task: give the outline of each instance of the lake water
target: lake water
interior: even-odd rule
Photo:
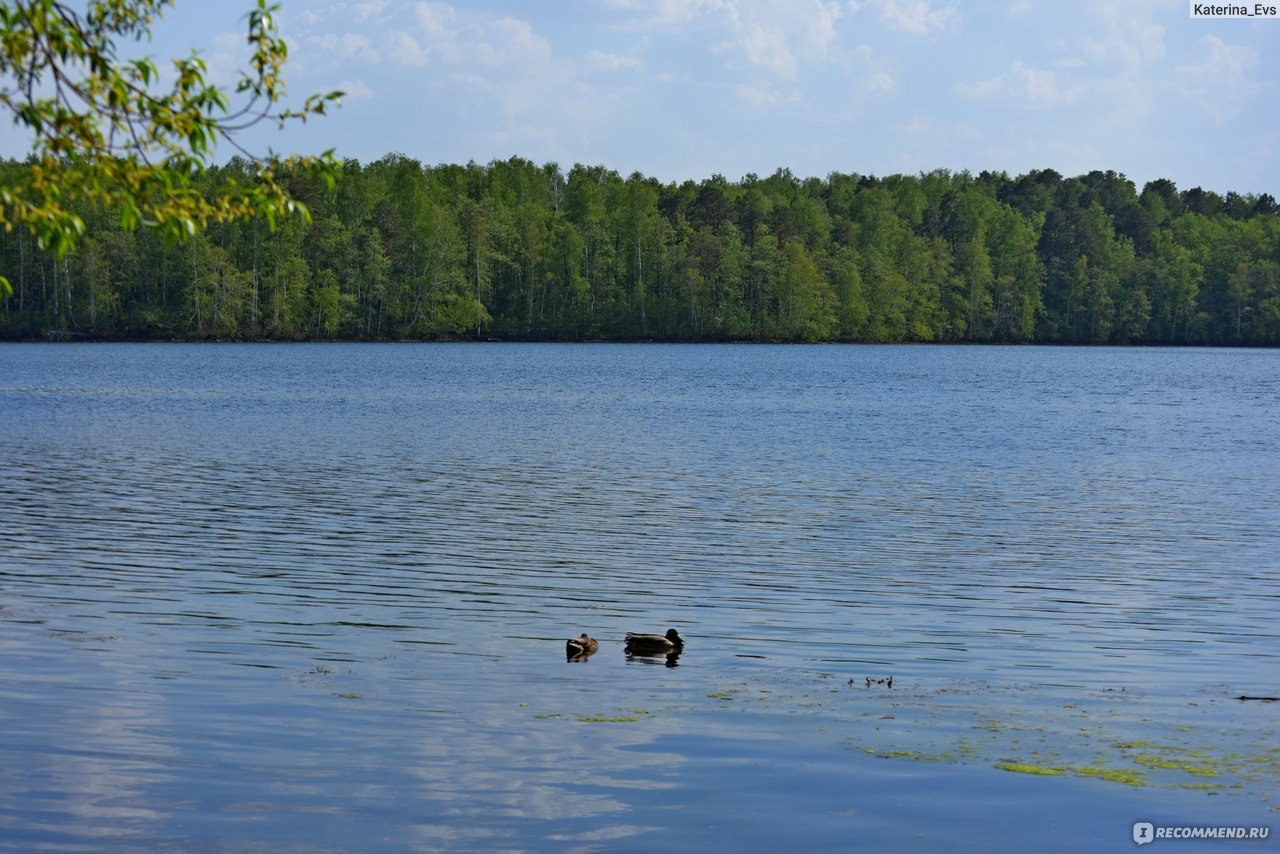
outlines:
[[[1235,698],[1280,696],[1280,351],[920,347],[581,345],[151,345],[3,345],[0,350],[0,848],[7,850],[211,851],[1106,850],[1133,847],[1132,824],[1267,827],[1280,844],[1280,703]],[[687,643],[676,659],[626,657],[622,634],[676,627]],[[564,640],[587,631],[601,647],[587,662],[566,662]],[[1204,850],[1203,843],[1160,842],[1155,848]]]

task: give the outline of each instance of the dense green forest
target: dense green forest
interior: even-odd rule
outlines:
[[[0,312],[0,335],[8,338],[251,339],[427,339],[431,338],[1014,342],[1280,345],[1280,208],[1271,196],[1184,190],[1163,179],[1142,188],[1113,171],[1066,178],[1049,169],[1025,174],[946,172],[880,178],[854,174],[802,179],[783,168],[771,176],[665,183],[596,166],[540,166],[519,158],[487,164],[429,166],[392,154],[371,164],[347,161],[334,188],[293,178],[289,189],[311,210],[312,220],[284,219],[274,231],[259,220],[213,227],[171,247],[152,232],[126,230],[115,211],[83,210],[87,231],[75,251],[57,260],[21,229],[0,235],[0,270],[14,285]],[[251,181],[249,163],[233,161],[205,176],[211,188],[229,175]],[[0,184],[27,167],[0,161]]]

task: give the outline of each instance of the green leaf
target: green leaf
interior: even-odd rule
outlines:
[[[127,231],[132,231],[137,228],[140,218],[140,212],[136,203],[133,199],[126,199],[124,203],[121,207],[120,216],[121,227]]]

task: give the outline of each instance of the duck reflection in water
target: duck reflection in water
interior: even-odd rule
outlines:
[[[665,635],[628,632],[625,637],[625,651],[628,661],[637,660],[648,660],[656,664],[659,657],[664,658],[667,667],[677,667],[679,657],[683,651],[684,641],[673,627],[667,631]]]
[[[569,639],[566,644],[566,660],[572,662],[585,661],[598,650],[598,642],[583,632],[578,638]]]

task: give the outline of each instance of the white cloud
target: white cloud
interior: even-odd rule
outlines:
[[[1056,73],[1027,66],[1020,60],[1015,60],[1009,71],[991,78],[973,83],[961,83],[955,88],[962,96],[976,100],[990,100],[1001,99],[1025,106],[1040,108],[1060,106],[1075,101],[1075,94],[1069,90],[1065,92],[1060,89]]]
[[[945,30],[958,20],[955,7],[934,8],[929,0],[871,0],[866,4],[856,4],[852,7],[856,10],[863,5],[871,5],[879,9],[879,21],[892,28],[917,35],[927,35]]]
[[[1084,39],[1083,49],[1086,55],[1096,60],[1119,63],[1131,68],[1149,65],[1163,58],[1166,51],[1164,42],[1165,28],[1153,21],[1156,14],[1165,10],[1167,4],[1158,0],[1126,0],[1122,3],[1111,0],[1099,0],[1091,5],[1098,22],[1098,30]]]
[[[1250,48],[1230,45],[1213,35],[1204,35],[1195,45],[1195,60],[1176,67],[1175,78],[1178,92],[1183,97],[1196,103],[1218,123],[1235,113],[1260,90],[1260,85],[1247,77],[1247,70],[1258,61],[1258,53]]]
[[[678,31],[710,13],[719,12],[735,5],[738,0],[608,0],[608,6],[634,15],[624,26],[647,31]]]
[[[547,64],[555,61],[552,49],[547,41],[535,33],[531,24],[527,21],[511,18],[502,18],[477,27],[468,34],[463,48],[467,54],[464,58],[491,67],[505,67],[522,66],[527,73],[536,74],[545,70]],[[454,61],[460,57],[453,56]]]
[[[350,80],[344,81],[335,88],[344,93],[343,100],[367,100],[375,97],[373,92],[362,80],[358,79],[353,81]]]
[[[427,33],[434,35],[444,33],[451,29],[456,19],[456,11],[452,6],[442,3],[420,2],[415,6],[415,14],[420,24]]]
[[[957,92],[964,97],[976,100],[991,100],[1005,94],[1007,75],[1002,74],[988,79],[971,83],[961,83],[956,86]]]
[[[369,2],[360,2],[355,4],[355,22],[360,23],[372,17],[378,16],[387,8],[389,0],[369,0]]]
[[[476,30],[466,46],[470,59],[493,68],[501,67],[520,70],[522,74],[538,75],[546,72],[548,67],[557,63],[549,42],[534,32],[532,25],[526,21],[510,18],[502,18]]]
[[[231,87],[237,82],[239,75],[238,69],[244,69],[248,67],[247,61],[249,53],[243,34],[226,32],[212,38],[212,49],[206,56],[207,74],[209,81],[223,87]],[[290,44],[290,52],[292,55],[294,46]],[[162,67],[163,72],[168,73],[168,69]]]
[[[796,79],[802,62],[821,61],[828,58],[829,50],[836,38],[835,24],[843,13],[838,3],[819,0],[791,0],[787,2],[762,2],[758,0],[727,0],[715,6],[715,10],[723,13],[729,39],[717,46],[717,50],[740,52],[751,66],[782,80],[792,81]]]
[[[770,72],[779,77],[788,80],[795,80],[797,72],[797,61],[786,36],[782,31],[771,26],[766,26],[757,21],[744,22],[738,29],[738,40],[736,46],[740,48],[752,65]]]
[[[774,109],[782,106],[800,101],[800,93],[794,90],[782,92],[770,85],[759,85],[741,84],[734,88],[738,98],[753,109],[758,110]]]
[[[902,126],[902,131],[909,136],[932,135],[935,131],[935,124],[931,118],[919,113],[915,113],[910,120]]]
[[[380,55],[371,47],[369,39],[363,35],[353,33],[341,34],[330,33],[320,36],[314,36],[306,38],[306,44],[328,54],[330,58],[344,61],[351,60],[373,63],[380,61]]]
[[[422,67],[427,65],[429,61],[427,52],[417,40],[407,32],[402,30],[394,30],[387,36],[387,54],[390,59],[399,64],[412,67]]]
[[[885,71],[874,71],[864,79],[864,86],[869,93],[876,96],[881,96],[892,94],[896,88],[896,84],[893,78]]]
[[[634,57],[626,57],[594,50],[587,53],[585,60],[588,67],[596,71],[613,72],[625,69],[632,70],[643,70],[643,63]]]
[[[795,80],[803,63],[827,60],[832,45],[837,41],[836,23],[845,13],[837,0],[610,0],[611,7],[632,15],[621,26],[626,29],[654,32],[688,32],[700,25],[723,33],[723,38],[710,40],[712,53],[743,56],[748,66],[781,80]]]
[[[813,1],[801,4],[796,10],[796,21],[801,33],[801,44],[809,51],[825,54],[837,38],[836,22],[844,15],[838,3]]]
[[[425,97],[444,97],[460,123],[470,128],[458,143],[470,153],[489,152],[544,151],[543,156],[563,156],[567,150],[560,137],[578,135],[612,115],[612,93],[588,84],[593,72],[643,69],[639,60],[598,50],[587,51],[574,61],[558,57],[549,41],[528,20],[494,16],[478,10],[441,3],[420,2],[406,8],[407,14],[386,28],[384,57],[404,67],[431,69],[419,84]],[[385,81],[376,87],[381,95],[394,91],[394,85]]]
[[[536,32],[528,21],[512,18],[479,18],[459,23],[457,11],[449,4],[421,2],[414,6],[414,27],[388,29],[387,57],[414,68],[431,65],[465,70],[469,74],[485,77],[481,70],[518,69],[519,79],[536,78],[558,63],[548,42]]]

